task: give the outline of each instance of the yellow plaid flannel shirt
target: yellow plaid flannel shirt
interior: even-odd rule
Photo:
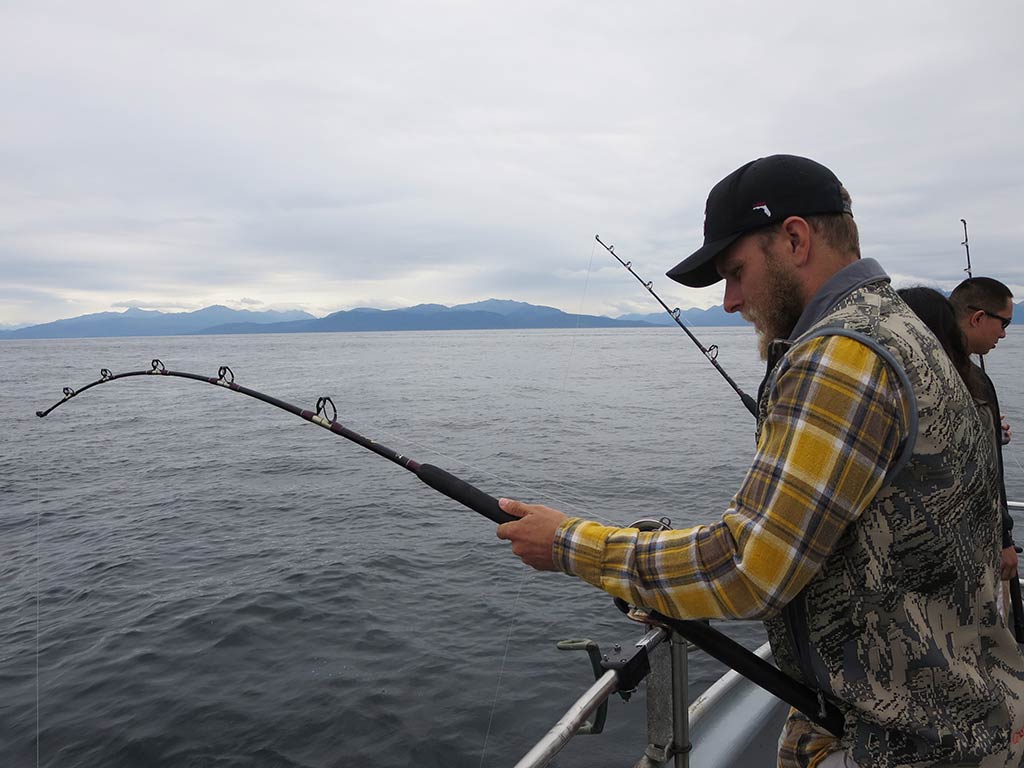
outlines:
[[[813,579],[848,525],[859,517],[881,487],[888,469],[897,458],[910,416],[897,379],[876,352],[848,336],[819,336],[792,349],[780,366],[752,466],[720,522],[672,531],[642,532],[633,528],[614,528],[572,517],[557,530],[552,555],[557,567],[625,600],[682,619],[761,619],[773,616]]]

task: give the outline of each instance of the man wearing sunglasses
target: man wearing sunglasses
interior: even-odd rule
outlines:
[[[950,299],[957,311],[958,318],[967,340],[970,354],[986,355],[1006,334],[1006,329],[1012,321],[1013,309],[1013,296],[1008,287],[998,280],[986,277],[972,277],[961,282],[950,295]]]
[[[1012,294],[1008,287],[1000,281],[987,277],[972,277],[961,282],[950,295],[969,353],[984,356],[996,346],[999,340],[1006,336],[1006,329],[1012,321],[1013,309]],[[1013,521],[1008,512],[1003,475],[1002,444],[1009,441],[1010,428],[1002,418],[994,385],[981,367],[973,365],[973,373],[980,383],[991,409],[999,446],[998,457],[1000,494],[1003,510],[1003,545],[1000,570],[1002,579],[1017,578],[1018,565],[1016,552],[1011,532]]]

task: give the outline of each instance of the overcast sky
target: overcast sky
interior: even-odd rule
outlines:
[[[599,233],[673,304],[704,307],[721,302],[721,287],[689,291],[664,278],[664,272],[700,244],[705,197],[715,181],[751,158],[779,152],[809,155],[832,168],[852,193],[865,256],[877,257],[899,284],[956,285],[965,266],[961,217],[968,220],[974,273],[996,276],[1024,296],[1024,195],[1021,2],[884,2],[390,2],[7,2],[0,5],[0,324],[34,323],[133,305],[179,312],[219,303],[242,309],[301,308],[318,315],[359,306],[398,307],[429,301],[451,305],[496,296],[608,316],[658,309],[642,287],[593,241]]]

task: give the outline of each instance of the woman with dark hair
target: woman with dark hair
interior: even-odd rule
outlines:
[[[978,397],[977,383],[972,373],[971,363],[964,336],[956,317],[955,311],[950,301],[937,290],[922,286],[899,289],[898,294],[935,335],[973,396]]]

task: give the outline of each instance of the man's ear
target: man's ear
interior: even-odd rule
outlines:
[[[797,216],[790,216],[782,222],[780,233],[784,241],[787,252],[794,266],[801,267],[805,265],[810,254],[811,238],[812,230],[810,225],[804,218]]]

